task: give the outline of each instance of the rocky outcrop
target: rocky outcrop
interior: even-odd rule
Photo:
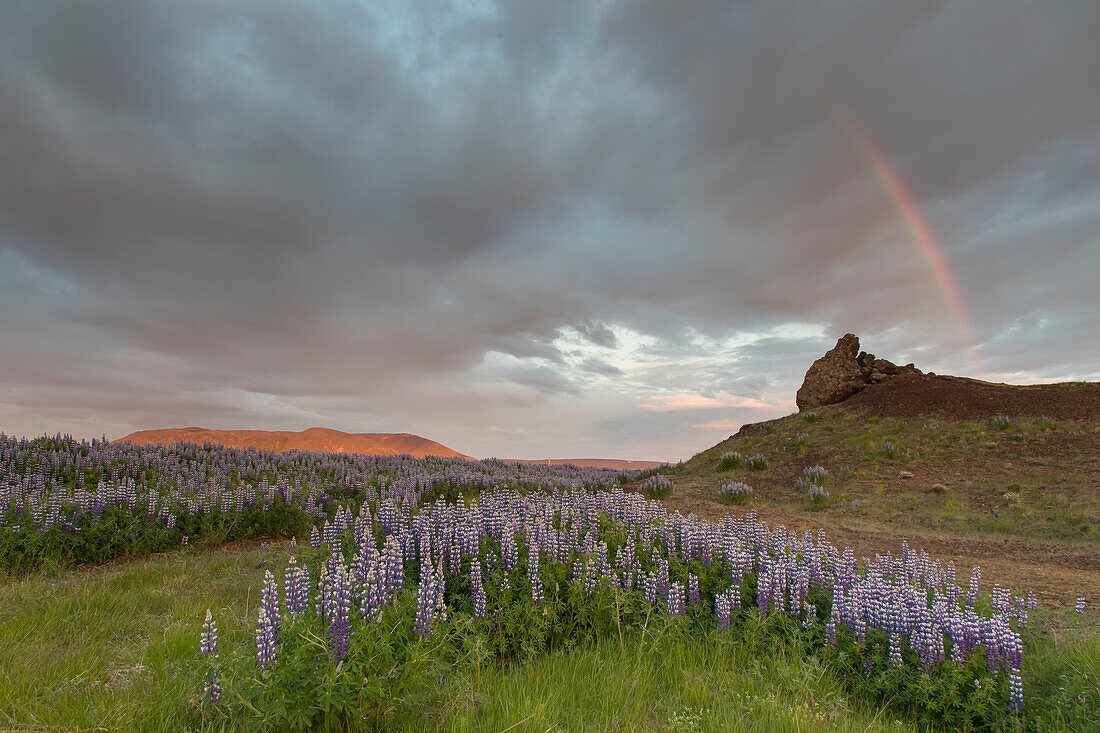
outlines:
[[[839,339],[835,347],[813,363],[807,372],[803,383],[796,394],[796,404],[800,411],[809,410],[824,405],[840,402],[854,395],[868,385],[881,382],[903,373],[921,373],[913,364],[898,366],[886,360],[877,358],[872,354],[859,351],[859,338],[849,332]]]
[[[871,360],[860,360],[858,336],[848,333],[838,340],[836,346],[814,362],[806,374],[802,385],[796,393],[796,404],[801,412],[823,405],[839,402],[860,391],[868,382],[868,377],[873,366]]]

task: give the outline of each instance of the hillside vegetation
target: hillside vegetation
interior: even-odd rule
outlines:
[[[844,402],[745,427],[739,433],[691,458],[670,475],[674,490],[662,501],[670,508],[708,518],[753,511],[765,522],[795,530],[824,528],[831,541],[851,547],[870,557],[879,552],[897,552],[903,541],[962,568],[980,564],[988,578],[1056,604],[1073,603],[1076,596],[1100,597],[1100,385],[1079,383],[1018,387],[931,375],[913,375],[870,387]],[[820,466],[827,472],[821,485],[829,497],[810,501],[808,488],[799,484],[806,469]],[[719,485],[724,479],[750,485],[752,493],[731,505],[720,498]],[[722,455],[739,453],[740,463],[730,458],[720,467]],[[755,468],[748,465],[751,456],[764,456]]]

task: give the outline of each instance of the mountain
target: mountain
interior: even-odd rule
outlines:
[[[234,448],[252,447],[279,452],[297,450],[385,455],[409,454],[417,457],[432,456],[470,458],[439,443],[408,433],[348,433],[336,430],[315,427],[298,432],[288,431],[240,430],[215,430],[198,427],[185,427],[137,431],[115,441],[139,444],[151,443],[163,445],[179,442],[211,443]]]

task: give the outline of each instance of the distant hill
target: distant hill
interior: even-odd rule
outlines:
[[[298,432],[288,431],[240,430],[215,430],[198,427],[185,427],[137,431],[115,441],[142,444],[150,443],[163,445],[180,442],[211,443],[233,448],[255,448],[279,452],[293,450],[351,453],[371,455],[388,455],[409,454],[417,457],[432,456],[470,458],[439,443],[410,433],[348,433],[336,430],[315,427]]]
[[[509,463],[540,464],[549,463],[553,465],[572,465],[580,467],[603,468],[618,470],[644,470],[667,465],[667,462],[617,459],[585,458],[575,459],[499,459]]]

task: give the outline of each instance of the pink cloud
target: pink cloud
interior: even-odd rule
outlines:
[[[776,410],[782,406],[776,404],[764,402],[758,399],[724,395],[712,397],[689,393],[677,394],[654,395],[643,399],[639,404],[640,409],[653,412],[662,412],[704,410],[727,408],[762,410]]]

